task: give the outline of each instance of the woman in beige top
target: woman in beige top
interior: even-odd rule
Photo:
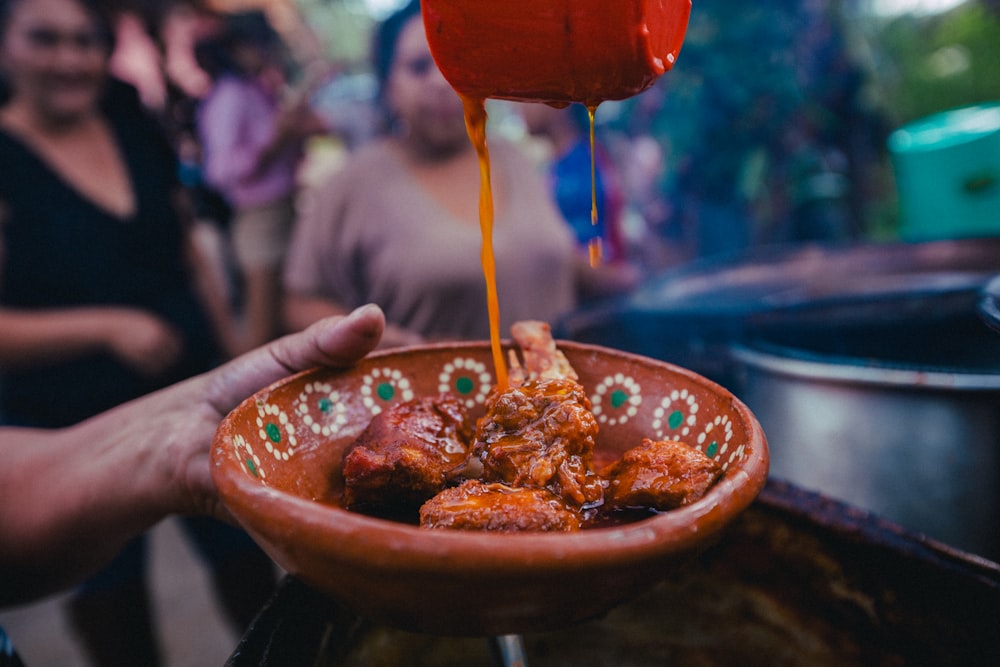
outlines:
[[[388,323],[383,345],[398,345],[425,340],[487,338],[489,334],[485,282],[480,262],[481,239],[478,214],[479,174],[477,158],[466,134],[461,101],[432,61],[416,1],[385,21],[376,35],[376,68],[382,81],[382,101],[394,124],[390,135],[361,149],[348,164],[308,197],[298,220],[285,266],[286,316],[289,327],[298,329],[326,315],[344,312],[363,303],[374,302],[384,309]],[[496,217],[494,229],[498,293],[503,333],[518,319],[553,320],[575,306],[575,276],[579,263],[571,234],[559,216],[535,166],[511,143],[490,139]]]

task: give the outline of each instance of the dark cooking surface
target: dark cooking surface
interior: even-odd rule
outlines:
[[[862,244],[839,246],[805,245],[759,249],[735,255],[703,260],[664,274],[641,287],[628,300],[630,307],[641,311],[684,310],[691,312],[749,312],[823,304],[830,307],[841,304],[844,316],[851,317],[854,304],[865,301],[878,301],[895,309],[906,306],[921,296],[975,292],[992,276],[1000,272],[1000,238],[908,243]]]
[[[644,597],[614,610],[606,618],[559,632],[525,636],[529,666],[538,667],[605,665],[623,666],[682,665],[1000,665],[1000,639],[995,622],[1000,616],[1000,565],[978,559],[915,536],[863,512],[773,479],[752,507],[738,519],[721,541]],[[262,612],[228,663],[232,667],[267,665],[286,667],[367,665],[488,666],[492,664],[487,640],[438,638],[373,627],[293,579],[288,579]]]
[[[809,327],[805,323],[793,328],[761,328],[746,337],[748,346],[774,350],[793,358],[816,358],[828,363],[838,363],[872,367],[982,374],[1000,374],[1000,339],[970,308],[966,314],[911,322],[876,322],[868,324],[836,326],[818,321]]]

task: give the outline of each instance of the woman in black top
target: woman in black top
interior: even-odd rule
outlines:
[[[205,370],[220,359],[217,337],[195,286],[199,284],[185,229],[175,209],[176,164],[170,151],[128,87],[108,84],[107,65],[112,46],[110,22],[91,0],[0,0],[0,68],[5,82],[0,93],[0,395],[0,419],[19,425],[51,427],[70,425],[123,402]],[[143,541],[131,543],[112,566],[85,585],[71,603],[72,617],[97,664],[155,665],[159,662],[144,581]],[[271,563],[243,534],[208,519],[188,520],[230,613],[238,625],[248,622],[274,583]]]
[[[213,330],[193,286],[189,264],[185,261],[186,237],[174,208],[175,165],[168,147],[159,139],[154,123],[123,90],[113,96],[119,101],[104,114],[134,191],[134,209],[122,215],[83,194],[59,169],[33,148],[32,141],[0,120],[0,249],[0,330],[0,360],[5,370],[1,413],[11,422],[66,426],[130,399],[208,368],[220,355]],[[9,332],[25,331],[20,337]]]

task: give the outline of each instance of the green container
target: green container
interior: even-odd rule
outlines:
[[[887,141],[895,173],[900,209],[900,234],[904,240],[925,240],[1000,235],[1000,102],[969,106],[943,112],[915,121],[894,131]]]

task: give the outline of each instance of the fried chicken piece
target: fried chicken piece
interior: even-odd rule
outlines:
[[[544,531],[577,531],[581,526],[580,516],[559,498],[546,489],[517,488],[498,483],[486,483],[476,480],[468,480],[459,486],[446,489],[425,503],[420,509],[420,527],[505,532]]]
[[[606,506],[618,508],[629,507],[647,507],[659,510],[667,510],[690,504],[701,498],[723,473],[719,463],[696,449],[675,441],[655,441],[644,437],[642,444],[625,452],[622,458],[603,471],[609,482],[605,497]]]
[[[564,356],[556,347],[547,323],[528,321],[515,324],[512,332],[524,355],[524,368],[513,357],[511,365],[511,386],[505,392],[495,392],[487,399],[486,414],[478,420],[472,452],[482,463],[484,480],[515,486],[549,490],[574,507],[589,508],[600,505],[603,497],[603,482],[592,468],[593,449],[598,429],[589,400],[574,371]]]
[[[417,507],[447,486],[451,471],[464,462],[468,454],[473,429],[458,398],[445,394],[436,397],[419,399],[398,404],[375,416],[344,456],[342,470],[345,485],[344,502],[346,507],[393,508]]]

